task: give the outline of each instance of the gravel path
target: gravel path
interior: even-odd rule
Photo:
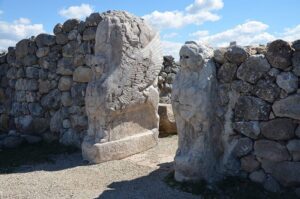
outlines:
[[[0,175],[0,199],[5,198],[76,198],[81,199],[90,198],[135,199],[152,199],[161,198],[165,199],[172,198],[199,198],[199,196],[194,196],[190,194],[175,190],[169,187],[163,182],[163,178],[172,170],[172,163],[177,146],[177,136],[171,136],[173,137],[161,138],[158,146],[143,153],[135,155],[125,159],[117,161],[112,161],[96,165],[85,165],[82,160],[80,154],[75,154],[67,156],[56,156],[54,164],[43,164],[32,166],[23,166],[16,172],[12,174]]]

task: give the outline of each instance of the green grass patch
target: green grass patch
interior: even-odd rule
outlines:
[[[0,151],[0,174],[9,173],[14,172],[15,169],[23,165],[31,165],[39,163],[50,162],[54,163],[51,157],[50,159],[51,155],[65,154],[69,154],[74,153],[79,151],[79,149],[71,146],[66,146],[56,142],[46,143],[48,142],[43,142],[36,144],[25,144],[17,148],[13,149],[7,149]]]
[[[174,172],[171,172],[166,176],[164,180],[166,184],[175,189],[197,195],[201,195],[205,199],[217,199],[221,198],[228,199],[294,199],[298,198],[295,193],[290,190],[285,190],[280,193],[274,193],[266,191],[261,185],[253,182],[247,179],[240,178],[236,177],[228,177],[225,179],[214,185],[207,184],[206,182],[202,181],[197,182],[193,183],[184,182],[182,183],[175,181],[174,176]]]

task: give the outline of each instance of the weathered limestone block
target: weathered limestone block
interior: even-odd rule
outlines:
[[[88,84],[86,93],[85,102],[88,119],[88,132],[84,139],[82,146],[83,158],[91,162],[96,163],[119,159],[144,151],[156,145],[158,138],[158,91],[156,84],[156,80],[162,64],[162,59],[158,34],[153,31],[143,20],[132,15],[126,12],[114,11],[110,11],[103,14],[103,19],[98,25],[96,34],[95,55],[92,60],[93,78]]]
[[[179,144],[175,159],[175,179],[178,181],[190,181],[205,180],[211,182],[218,180],[219,176],[218,168],[223,151],[222,140],[221,122],[219,122],[215,112],[217,104],[217,92],[216,67],[212,59],[213,53],[212,49],[203,45],[199,45],[194,42],[187,42],[180,50],[180,57],[181,69],[177,74],[176,78],[173,84],[172,97],[172,104],[178,130]]]

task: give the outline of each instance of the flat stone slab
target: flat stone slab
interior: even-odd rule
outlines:
[[[112,160],[119,160],[127,157],[147,150],[157,145],[158,140],[157,135],[152,132],[154,131],[146,131],[148,132],[138,134],[118,140],[109,142],[92,144],[91,142],[87,141],[83,142],[82,147],[82,151],[83,159],[88,161],[92,163],[100,163]]]

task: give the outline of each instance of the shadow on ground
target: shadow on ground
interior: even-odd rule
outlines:
[[[31,172],[39,170],[52,171],[56,171],[74,167],[86,165],[82,160],[80,150],[74,147],[66,146],[62,145],[57,142],[47,143],[43,142],[36,144],[28,145],[23,145],[17,148],[13,149],[8,149],[0,151],[0,174],[17,173],[22,173]]]
[[[199,196],[193,196],[192,194],[183,192],[179,190],[174,189],[170,187],[164,182],[164,178],[173,170],[173,162],[169,163],[158,164],[159,168],[148,175],[135,179],[127,181],[114,182],[107,186],[109,190],[104,191],[103,193],[99,195],[98,199],[114,199],[118,198],[127,199],[153,199],[151,198],[160,199],[188,198],[186,199],[193,198],[199,198]]]

